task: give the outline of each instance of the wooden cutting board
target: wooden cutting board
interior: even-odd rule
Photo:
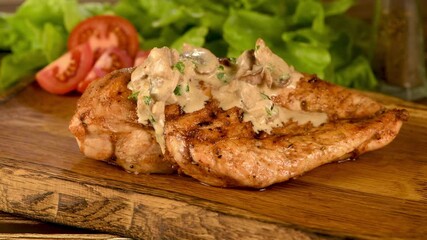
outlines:
[[[14,98],[0,106],[0,210],[36,219],[103,231],[136,238],[153,239],[267,239],[376,238],[421,239],[427,236],[427,107],[413,104],[380,95],[372,95],[385,103],[408,108],[412,117],[404,126],[396,140],[383,149],[363,155],[356,161],[329,164],[318,168],[297,179],[274,185],[264,190],[224,189],[206,186],[188,177],[173,175],[133,175],[105,163],[85,158],[79,151],[76,142],[68,130],[68,124],[75,108],[77,96],[54,96],[41,91],[37,85],[31,85]]]

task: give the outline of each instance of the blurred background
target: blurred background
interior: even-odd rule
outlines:
[[[348,14],[355,17],[362,19],[369,22],[373,21],[374,12],[375,6],[375,0],[356,0],[356,4],[349,10]],[[16,8],[25,0],[0,0],[0,12],[12,12],[16,10]],[[427,0],[419,0],[420,7],[422,14],[424,25],[423,23],[424,29],[424,39],[427,39]],[[116,3],[118,0],[79,0],[79,2],[97,2]],[[426,47],[427,45],[427,41],[424,41]],[[400,1],[406,1],[402,0]]]
[[[375,5],[375,0],[356,0],[357,3],[349,10],[349,14],[351,15],[370,22],[373,18]],[[0,11],[11,12],[15,11],[16,9],[24,0],[0,0]],[[427,0],[420,0],[419,2],[421,10],[423,14],[424,22],[427,23]],[[101,2],[116,3],[118,0],[79,0],[79,2]],[[427,38],[427,24],[424,24],[424,33]],[[427,45],[427,40],[425,44]],[[400,1],[406,1],[402,0]]]
[[[315,32],[320,32],[315,23],[318,16],[314,8],[309,7],[298,16],[283,15],[296,22],[282,24],[280,30],[266,28],[262,26],[245,22],[255,19],[264,19],[266,23],[276,23],[266,18],[258,18],[257,11],[273,13],[272,7],[265,7],[270,3],[284,6],[285,0],[265,1],[239,1],[231,2],[218,0],[218,5],[234,7],[238,5],[236,13],[230,13],[221,20],[200,20],[196,15],[201,13],[190,4],[202,6],[202,11],[209,10],[209,1],[199,3],[195,1],[170,1],[177,6],[184,2],[188,5],[181,13],[182,17],[170,16],[166,9],[164,13],[156,14],[138,1],[116,0],[80,0],[79,3],[96,2],[115,4],[119,2],[124,3],[117,13],[131,21],[137,28],[143,40],[140,48],[148,49],[162,45],[176,47],[184,40],[190,38],[181,37],[193,30],[200,30],[208,21],[209,31],[202,31],[203,37],[196,39],[197,31],[193,31],[192,40],[210,49],[219,56],[225,55],[235,57],[244,49],[253,48],[253,36],[247,35],[246,29],[251,28],[252,32],[260,32],[268,36],[264,39],[277,54],[301,71],[309,73],[316,73],[322,78],[343,86],[367,90],[373,90],[385,92],[410,100],[420,97],[407,94],[407,88],[413,88],[414,82],[424,82],[424,89],[420,96],[427,96],[427,86],[424,70],[420,71],[423,79],[418,81],[410,72],[416,72],[420,65],[427,67],[427,0],[356,0],[346,13],[346,15],[364,22],[365,26],[358,24],[353,21],[348,21],[340,16],[325,16],[324,23],[333,32],[324,32],[317,36]],[[382,38],[377,46],[380,51],[381,59],[376,59],[371,55],[378,53],[372,53],[375,46],[368,35],[372,33],[379,35],[378,32],[367,30],[377,23],[378,15],[382,13],[378,3],[385,5],[390,3],[399,4],[405,7],[409,6],[408,2],[417,2],[420,15],[418,23],[420,34],[425,40],[419,47],[404,37],[413,32],[395,27],[400,35],[405,38],[406,45],[396,50],[395,46],[400,44],[394,38],[387,35]],[[0,0],[0,12],[8,12],[13,13],[24,0]],[[138,15],[127,14],[133,9],[139,9]],[[155,21],[160,24],[156,27],[148,26]],[[332,39],[324,40],[332,34],[337,35]],[[393,59],[397,56],[401,58],[398,63]],[[380,66],[374,66],[376,62],[384,63]],[[411,20],[405,27],[411,28]],[[151,14],[148,18],[140,13]],[[404,64],[410,67],[403,68],[397,72]],[[389,81],[381,81],[387,78],[394,78]],[[213,18],[218,17],[214,15],[204,15]],[[299,2],[295,0],[287,0],[287,2]],[[335,0],[322,0],[327,3]],[[368,69],[371,62],[373,70]],[[392,87],[388,88],[388,83],[392,83]],[[164,10],[160,3],[159,9]],[[403,61],[409,58],[413,61]],[[383,87],[382,82],[388,82]],[[338,2],[352,2],[343,0]],[[196,10],[194,14],[188,12]],[[222,21],[223,26],[217,23]],[[146,22],[141,25],[141,20]],[[330,52],[325,54],[325,49]],[[345,51],[350,51],[346,56]],[[403,90],[403,95],[398,92]],[[383,29],[382,33],[388,33]],[[234,22],[229,19],[234,18]]]

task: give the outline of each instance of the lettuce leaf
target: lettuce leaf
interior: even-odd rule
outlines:
[[[225,41],[233,51],[242,53],[245,50],[253,48],[255,42],[258,38],[262,37],[269,46],[277,45],[274,43],[280,43],[280,36],[278,33],[284,31],[285,23],[278,18],[270,15],[262,14],[257,12],[245,10],[239,10],[231,9],[228,17],[223,27],[223,37]],[[228,54],[229,56],[238,57],[233,54]]]
[[[43,28],[41,43],[41,48],[48,62],[51,62],[58,58],[65,52],[67,39],[65,38],[66,34],[65,29],[59,26],[55,26],[55,25],[50,23],[46,23]]]
[[[44,66],[40,64],[29,64],[28,59],[36,59],[46,65],[66,50],[66,40],[71,30],[81,21],[90,16],[101,14],[115,14],[126,18],[135,25],[140,35],[140,47],[146,49],[165,46],[180,49],[184,42],[208,48],[218,56],[236,57],[244,50],[253,48],[257,38],[263,38],[271,49],[300,71],[317,74],[327,80],[345,86],[366,89],[375,89],[376,83],[369,61],[371,51],[370,26],[344,14],[354,4],[356,0],[237,0],[233,1],[219,0],[119,0],[113,5],[106,3],[80,3],[76,0],[26,0],[14,14],[0,14],[0,48],[11,52],[0,65],[0,90],[6,86],[12,86],[14,81],[20,81],[16,76],[21,76]],[[16,64],[26,64],[23,68],[12,65]],[[5,73],[15,72],[13,78]]]
[[[335,0],[335,1],[324,3],[325,16],[329,16],[343,14],[352,6],[354,5],[355,1],[356,0]]]
[[[320,21],[323,22],[324,16],[324,10],[322,5],[320,1],[314,0],[300,0],[298,3],[295,13],[292,16],[291,20],[294,27],[305,27],[313,25],[313,24],[317,18],[318,20],[316,21]]]
[[[10,51],[10,53],[2,58],[0,65],[0,94],[10,88],[16,85],[21,78],[27,75],[32,74],[49,63],[53,61],[63,54],[66,50],[66,44],[69,32],[80,21],[94,14],[104,13],[111,10],[107,4],[79,4],[77,0],[26,0],[17,10],[14,14],[0,14],[0,49]]]
[[[206,36],[208,32],[208,28],[206,27],[194,27],[186,32],[186,33],[176,40],[175,40],[171,46],[171,47],[180,50],[184,43],[190,44],[194,46],[203,46],[205,41],[205,36]]]
[[[325,78],[325,70],[331,62],[331,56],[327,49],[305,43],[299,42],[290,42],[285,45],[284,58],[293,66],[300,71],[310,73],[315,73],[321,78]]]
[[[7,14],[1,14],[0,12],[0,50],[7,50],[11,48],[14,44],[16,42],[17,36],[12,27],[8,22],[7,18],[11,16]]]
[[[36,0],[26,0],[17,10],[14,16],[17,19],[26,19],[31,22],[35,25],[42,26],[47,22],[62,22],[63,16],[63,12],[62,7],[65,3],[71,0],[46,0],[42,1]]]
[[[370,67],[370,64],[367,58],[361,55],[356,56],[350,63],[342,68],[338,69],[335,74],[334,82],[337,84],[343,85],[354,88],[363,89],[373,89],[377,86],[377,82],[373,72]]]
[[[5,90],[9,88],[14,86],[20,79],[26,76],[33,74],[37,68],[40,68],[48,63],[45,56],[41,50],[33,50],[33,51],[10,54],[2,58],[0,73],[0,90]]]

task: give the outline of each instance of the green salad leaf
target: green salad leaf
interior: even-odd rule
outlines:
[[[67,39],[65,38],[66,34],[63,28],[59,26],[56,26],[50,23],[46,23],[43,27],[41,42],[41,48],[48,62],[51,62],[58,58],[62,55],[66,48],[66,43]]]
[[[275,46],[280,43],[280,35],[276,29],[283,29],[285,23],[277,17],[248,10],[239,10],[231,9],[228,17],[223,27],[223,38],[228,43],[230,50],[228,56],[235,57],[245,50],[253,48],[257,39],[261,36],[269,46]]]
[[[77,0],[26,0],[17,10],[14,14],[0,13],[0,50],[11,51],[2,58],[0,65],[0,93],[16,85],[22,77],[33,74],[39,69],[61,56],[66,50],[66,45],[69,32],[77,23],[86,18],[95,14],[103,13],[112,10],[107,4],[79,4]]]
[[[1,65],[0,78],[0,90],[5,90],[11,87],[17,83],[20,79],[33,73],[35,69],[42,67],[47,64],[46,58],[41,50],[31,50],[33,51],[23,52],[8,55],[3,57]]]
[[[7,19],[11,16],[9,15],[4,13],[0,13],[0,50],[6,50],[11,49],[11,48],[14,44],[16,42],[17,36],[13,29],[7,21]]]
[[[116,14],[129,20],[137,29],[140,36],[140,47],[144,49],[166,46],[181,49],[183,42],[208,48],[218,56],[238,57],[244,50],[253,48],[257,38],[262,38],[272,50],[300,71],[318,75],[327,80],[344,86],[365,89],[375,89],[377,82],[369,63],[371,51],[370,46],[370,27],[365,23],[348,16],[344,13],[354,4],[355,0],[335,0],[331,1],[313,0],[203,0],[119,0],[113,5],[105,3],[80,3],[76,0],[26,0],[14,14],[0,13],[0,49],[11,52],[2,60],[0,68],[0,90],[11,86],[19,80],[19,76],[30,74],[60,56],[66,49],[66,41],[71,30],[81,21],[90,16],[101,14]],[[30,63],[32,58],[38,63]]]
[[[203,26],[201,27],[194,27],[190,29],[172,43],[171,47],[177,49],[181,49],[184,43],[190,44],[194,46],[203,46],[204,42],[205,42],[205,38],[208,32],[208,28]]]
[[[116,14],[129,18],[136,26],[144,39],[143,48],[166,46],[177,48],[184,42],[206,47],[219,56],[236,57],[245,50],[253,48],[257,38],[263,38],[271,49],[300,71],[314,73],[327,80],[345,86],[366,89],[375,89],[377,81],[369,64],[370,29],[368,25],[345,15],[346,11],[354,4],[355,0],[338,0],[325,2],[320,0],[238,0],[234,1],[216,0],[197,1],[173,0],[148,1],[141,0],[136,3],[130,0],[120,0],[115,7]]]

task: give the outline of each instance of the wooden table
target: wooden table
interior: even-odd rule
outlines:
[[[16,215],[14,215],[0,211],[0,240],[3,239],[127,239],[113,235],[101,233],[94,231],[86,230],[63,225],[42,222],[40,221],[32,220]],[[0,12],[12,12],[25,0],[0,0]],[[117,0],[80,0],[80,2],[109,2],[113,3]]]
[[[120,239],[126,239],[109,234],[100,233],[93,231],[56,224],[49,223],[45,223],[40,221],[32,220],[22,217],[2,212],[0,212],[0,239]]]
[[[143,175],[135,176],[113,166],[84,157],[78,150],[77,144],[67,129],[69,120],[74,111],[77,96],[57,96],[46,93],[35,82],[8,102],[0,106],[0,209],[28,216],[32,218],[122,234],[128,236],[187,239],[193,237],[208,239],[215,236],[222,239],[226,236],[255,236],[259,238],[270,239],[277,234],[305,239],[366,238],[421,238],[427,234],[427,205],[425,185],[427,181],[427,161],[424,148],[427,144],[427,107],[376,94],[370,94],[389,106],[406,107],[412,115],[395,141],[385,148],[363,155],[355,161],[330,164],[318,168],[294,180],[272,186],[263,191],[239,189],[224,189],[205,186],[190,178],[176,175]],[[0,239],[53,239],[107,239],[115,236],[51,224],[42,223],[2,213],[0,224]]]
[[[117,236],[84,229],[77,228],[56,224],[42,222],[40,221],[32,220],[16,215],[0,212],[0,239],[125,239]],[[0,11],[13,11],[22,0],[7,0],[5,1],[0,1]],[[427,99],[419,100],[418,103],[427,104]],[[370,1],[362,1],[366,3]]]

